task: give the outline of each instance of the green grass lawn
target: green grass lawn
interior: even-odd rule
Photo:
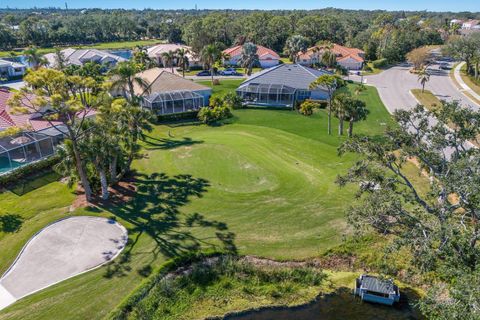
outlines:
[[[115,218],[128,229],[130,242],[122,255],[112,264],[66,281],[23,299],[0,313],[0,319],[100,319],[113,309],[149,274],[169,258],[188,252],[205,249],[236,249],[239,253],[279,259],[304,259],[317,256],[341,243],[342,236],[351,232],[344,218],[344,212],[354,200],[353,188],[340,189],[334,182],[337,175],[346,171],[355,159],[353,155],[338,158],[336,148],[346,137],[328,136],[326,113],[322,109],[309,118],[291,111],[255,110],[243,109],[234,111],[234,117],[221,126],[210,127],[193,123],[159,124],[144,142],[144,158],[135,162],[137,195],[130,203],[115,203],[96,209],[80,209],[70,213],[69,206],[75,196],[63,183],[46,181],[25,193],[12,190],[0,194],[0,216],[15,215],[16,228],[5,229],[4,222],[12,219],[2,220],[3,230],[0,234],[0,269],[5,270],[30,236],[50,222],[69,215],[93,215]],[[354,133],[379,135],[391,120],[374,87],[369,87],[358,97],[365,101],[371,112],[367,120],[355,125]],[[214,88],[214,93],[222,93],[237,87],[240,81],[226,80]]]
[[[235,91],[238,87],[244,80],[243,79],[229,80],[224,80],[222,79],[218,81],[220,81],[220,85],[216,85],[212,86],[211,80],[202,80],[197,82],[199,83],[208,86],[212,87],[212,94],[218,95],[222,95],[226,93]]]
[[[424,92],[423,93],[421,89],[412,89],[411,91],[412,93],[418,101],[418,102],[424,106],[428,109],[433,111],[434,108],[440,106],[441,102],[432,92],[428,90],[424,90]]]
[[[162,42],[161,40],[155,39],[150,40],[126,41],[109,42],[93,44],[86,45],[80,46],[78,45],[70,46],[74,48],[91,49],[113,50],[120,49],[131,49],[137,46],[151,46]],[[13,55],[21,55],[23,51],[0,51],[0,57],[7,57]],[[39,48],[39,52],[42,54],[46,54],[48,53],[55,52],[55,48]]]

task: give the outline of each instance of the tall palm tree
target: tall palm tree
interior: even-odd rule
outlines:
[[[347,109],[352,99],[349,95],[344,93],[336,94],[332,102],[332,108],[335,115],[339,120],[338,134],[343,136],[344,122],[345,118],[347,114]]]
[[[428,68],[423,68],[418,74],[418,81],[421,83],[422,87],[422,94],[424,91],[426,83],[430,80],[430,75],[427,69]]]
[[[44,66],[47,64],[47,60],[41,55],[37,47],[33,46],[32,46],[23,51],[23,55],[26,57],[26,61],[30,64],[33,69],[36,70],[42,66]]]
[[[206,46],[201,50],[200,55],[201,59],[204,63],[210,69],[212,85],[213,85],[214,79],[214,67],[215,63],[219,62],[224,56],[221,49],[215,44],[210,44]]]
[[[295,35],[289,38],[288,38],[286,42],[284,52],[289,56],[290,60],[294,63],[296,64],[299,53],[305,53],[308,47],[308,39],[300,35]]]
[[[171,72],[174,73],[174,66],[175,56],[175,52],[171,51],[167,51],[169,52],[163,52],[161,56],[162,56],[162,62],[165,68],[171,68]]]
[[[353,135],[353,130],[354,122],[359,122],[357,121],[365,120],[368,114],[369,114],[369,110],[366,108],[366,104],[362,101],[357,99],[349,99],[349,101],[346,107],[345,111],[346,115],[346,119],[348,119],[349,123],[348,136],[350,139]]]
[[[186,69],[189,65],[189,60],[188,56],[190,52],[189,51],[188,49],[184,48],[178,48],[176,52],[176,56],[177,64],[180,65],[182,69],[182,74],[184,78],[185,76],[185,71]]]
[[[257,53],[258,49],[256,45],[250,42],[246,42],[242,47],[242,50],[240,60],[240,64],[245,70],[247,75],[249,76],[252,74],[252,70],[254,66],[259,64],[259,57]]]
[[[117,64],[114,68],[109,71],[110,77],[111,75],[112,87],[122,90],[127,93],[126,95],[127,99],[133,104],[139,104],[140,98],[135,91],[135,85],[139,86],[143,91],[148,92],[150,84],[148,82],[138,75],[139,69],[138,65],[132,61],[125,61]]]
[[[153,67],[154,67],[155,63],[148,55],[147,51],[144,47],[140,46],[136,46],[133,52],[132,60],[136,62],[136,63],[140,65],[140,69],[143,70],[149,69]]]
[[[330,49],[326,49],[322,54],[321,56],[321,60],[322,64],[326,66],[328,68],[334,68],[337,63],[337,58],[335,54]]]
[[[342,80],[342,79],[337,76],[329,74],[324,74],[318,78],[309,85],[311,90],[317,89],[321,86],[327,90],[328,98],[327,96],[328,102],[328,134],[331,135],[331,123],[332,107],[332,103],[333,95],[337,86]]]

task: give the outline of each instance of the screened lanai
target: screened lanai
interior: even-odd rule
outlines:
[[[54,145],[53,138],[47,135],[30,132],[26,132],[11,136],[0,138],[0,175],[10,171],[14,169],[44,158],[54,154]]]
[[[193,91],[172,91],[168,92],[163,92],[155,93],[144,99],[144,106],[150,108],[154,112],[160,115],[178,113],[198,110],[205,105],[205,98],[200,94]]]
[[[243,86],[242,86],[237,89],[237,94],[243,99],[245,103],[249,103],[259,105],[270,105],[291,107],[295,101],[296,95],[296,89],[285,85],[278,84],[249,83]]]

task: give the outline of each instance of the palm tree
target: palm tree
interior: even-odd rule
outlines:
[[[143,47],[141,46],[137,46],[133,51],[133,55],[132,60],[141,66],[139,68],[142,70],[150,69],[150,68],[154,67],[155,63],[148,55],[147,50]]]
[[[47,60],[41,55],[37,47],[33,46],[24,50],[23,54],[26,58],[26,60],[31,66],[34,70],[36,70],[42,66],[44,66],[47,64]]]
[[[322,53],[321,58],[321,60],[322,64],[326,66],[328,68],[333,68],[337,63],[337,58],[335,54],[329,49],[327,49]]]
[[[313,90],[317,89],[321,86],[327,90],[328,97],[328,134],[331,135],[331,123],[332,105],[332,101],[334,92],[337,86],[342,79],[337,76],[329,74],[324,74],[318,78],[310,84],[310,89]]]
[[[422,87],[422,94],[424,91],[426,83],[430,80],[430,75],[428,72],[427,68],[423,68],[418,74],[418,81],[421,83]]]
[[[165,68],[171,68],[171,72],[174,73],[174,69],[175,53],[176,52],[170,51],[166,52],[163,52],[161,56],[162,56],[162,62]]]
[[[336,95],[335,96],[332,102],[332,108],[335,115],[339,120],[338,134],[343,135],[344,122],[346,115],[348,106],[351,102],[351,98],[348,94],[342,93]]]
[[[254,66],[259,64],[259,57],[257,53],[257,46],[250,42],[246,42],[242,47],[242,51],[240,61],[239,61],[241,66],[245,69],[246,74],[249,76],[252,74],[252,69]]]
[[[285,52],[293,63],[296,63],[299,53],[305,53],[307,49],[308,45],[308,39],[300,35],[295,35],[287,39],[284,50]]]
[[[139,98],[135,91],[135,85],[139,86],[143,91],[148,92],[150,84],[145,80],[142,77],[138,76],[139,68],[135,62],[131,61],[124,61],[126,62],[121,62],[116,65],[115,68],[111,69],[109,73],[111,77],[112,83],[112,87],[117,88],[124,91],[126,90],[128,94],[126,94],[127,98],[131,103],[135,104],[139,104]]]
[[[224,56],[220,48],[215,44],[209,44],[202,49],[200,53],[201,60],[205,63],[204,64],[208,66],[210,70],[211,76],[212,85],[213,85],[214,79],[213,74],[214,76],[214,67],[215,63],[219,62]]]
[[[365,120],[369,112],[369,111],[366,107],[366,103],[362,101],[357,99],[349,99],[349,101],[346,107],[345,111],[346,115],[346,119],[348,119],[349,123],[348,136],[350,139],[353,135],[353,130],[354,122],[359,122],[357,121]]]
[[[189,60],[188,56],[190,52],[189,51],[188,49],[184,48],[179,48],[178,50],[177,48],[176,54],[177,64],[181,66],[182,68],[182,74],[184,78],[185,76],[185,71],[186,69],[189,65]]]

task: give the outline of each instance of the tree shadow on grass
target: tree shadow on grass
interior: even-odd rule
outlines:
[[[179,209],[184,206],[193,198],[201,198],[209,186],[209,182],[205,179],[192,177],[191,175],[182,175],[170,176],[155,173],[150,175],[136,174],[132,180],[137,188],[136,194],[131,201],[127,202],[113,199],[106,203],[98,205],[111,212],[114,216],[122,219],[134,226],[128,230],[131,236],[122,256],[112,263],[108,265],[106,277],[119,276],[125,275],[130,269],[129,265],[133,249],[137,244],[142,235],[146,234],[154,240],[156,246],[150,253],[152,257],[149,263],[138,270],[140,275],[148,275],[151,271],[150,264],[160,255],[172,258],[206,249],[222,251],[236,254],[237,249],[234,243],[234,234],[228,230],[228,226],[222,222],[206,219],[201,213],[185,214],[181,213]],[[196,234],[202,234],[201,238]]]
[[[1,216],[0,217],[0,232],[10,233],[14,233],[20,230],[24,220],[20,215],[14,214],[6,214]]]
[[[188,137],[184,137],[180,140],[172,139],[156,138],[145,135],[144,138],[145,150],[166,150],[173,149],[184,146],[189,146],[202,143],[204,142],[200,140],[194,140]]]

